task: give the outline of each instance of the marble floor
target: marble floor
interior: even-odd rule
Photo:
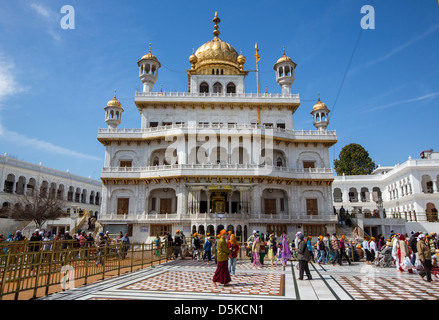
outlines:
[[[249,300],[261,299],[266,300],[381,300],[385,299],[396,300],[406,299],[431,300],[439,300],[439,278],[433,277],[435,281],[428,283],[415,274],[399,273],[394,268],[379,268],[361,263],[340,266],[309,264],[313,280],[298,280],[298,262],[289,262],[288,267],[264,265],[261,269],[254,269],[249,260],[241,260],[237,262],[236,274],[232,276],[232,281],[229,286],[218,285],[216,288],[212,283],[212,278],[216,268],[215,263],[207,264],[203,261],[183,260],[175,260],[155,267],[151,267],[93,284],[50,295],[40,299],[45,300],[151,300],[155,299],[172,300],[176,299]]]

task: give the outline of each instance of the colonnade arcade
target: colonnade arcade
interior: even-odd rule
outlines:
[[[240,224],[220,224],[222,223],[216,224],[206,223],[202,224],[196,223],[192,225],[191,233],[193,234],[196,233],[202,237],[206,237],[208,233],[210,238],[217,235],[224,229],[227,231],[231,231],[231,233],[235,235],[239,241],[245,241],[249,235],[248,230],[248,226]]]
[[[251,187],[216,186],[212,185],[212,186],[189,186],[188,205],[188,210],[190,214],[203,213],[239,213],[244,214],[249,213],[250,191]]]

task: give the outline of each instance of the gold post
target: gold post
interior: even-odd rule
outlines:
[[[259,95],[259,75],[258,66],[258,62],[260,59],[260,57],[258,51],[258,46],[256,42],[255,46],[256,52],[255,56],[256,58],[256,72],[257,88],[257,92]],[[258,106],[258,125],[262,124],[261,123],[260,114],[260,106]]]

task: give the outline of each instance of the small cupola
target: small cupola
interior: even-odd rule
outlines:
[[[117,128],[119,124],[120,125],[122,118],[122,114],[124,111],[122,107],[120,102],[117,100],[116,95],[116,89],[115,91],[114,97],[112,100],[108,101],[107,105],[104,109],[106,112],[105,121],[108,125],[109,128]]]

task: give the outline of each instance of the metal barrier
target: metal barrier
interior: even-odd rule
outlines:
[[[25,240],[14,242],[0,242],[0,301],[6,297],[16,300],[27,291],[26,297],[33,299],[87,284],[113,276],[119,275],[123,272],[129,272],[169,261],[175,257],[174,246],[169,246],[163,241],[158,249],[154,244],[129,244],[115,243],[100,247],[86,242],[84,248],[77,247],[78,240],[60,240],[33,242]],[[245,242],[239,242],[239,249],[238,260],[250,260],[251,248],[247,246]],[[182,246],[182,253],[188,258],[192,258],[193,254],[192,245],[188,240]],[[292,260],[296,259],[294,254]],[[212,250],[212,255],[216,254]]]
[[[167,261],[161,249],[155,249],[152,244],[132,244],[124,245],[120,243],[107,245],[101,248],[87,244],[82,248],[75,248],[75,240],[61,241],[56,241],[33,242],[27,241],[0,243],[0,299],[13,295],[14,300],[18,300],[21,293],[32,291],[32,297],[45,296],[52,292],[58,292],[71,288],[72,282],[82,285],[86,285],[91,282],[103,279],[107,276],[120,275],[122,271],[131,271]]]

